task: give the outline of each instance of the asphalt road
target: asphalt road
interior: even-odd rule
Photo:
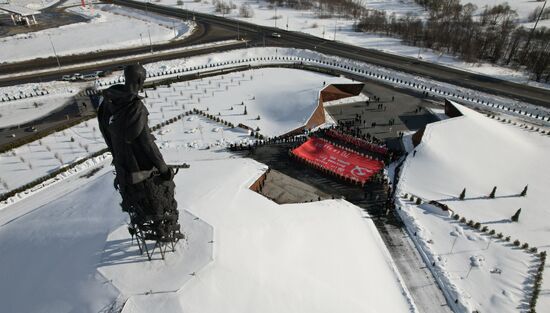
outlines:
[[[236,20],[174,8],[128,0],[109,0],[104,2],[113,3],[185,19],[190,14],[194,15],[196,21],[206,22],[211,25],[221,26],[229,30],[238,31],[240,35],[249,39],[257,45],[288,46],[313,50],[323,53],[361,61],[417,75],[452,84],[514,99],[545,107],[550,107],[550,90],[546,90],[505,81],[487,76],[471,73],[426,62],[411,58],[398,56],[370,49],[366,49],[343,43],[326,40],[303,33],[286,31],[278,28],[262,26]],[[282,34],[281,38],[270,38],[273,31]]]
[[[76,97],[54,111],[43,117],[33,121],[10,127],[0,128],[0,150],[4,149],[6,145],[21,140],[26,140],[26,138],[37,135],[42,136],[41,133],[46,133],[58,127],[64,127],[65,124],[95,116],[95,111],[88,96],[83,97]],[[34,127],[37,131],[32,131],[30,127]]]
[[[127,6],[183,19],[194,19],[199,26],[199,30],[184,40],[153,46],[155,51],[190,45],[229,39],[244,38],[250,41],[250,45],[261,46],[276,46],[301,48],[313,50],[327,54],[369,63],[417,75],[452,84],[514,99],[545,107],[550,107],[550,90],[546,90],[505,81],[490,77],[441,66],[411,58],[393,55],[370,49],[366,49],[334,41],[326,40],[303,33],[286,31],[282,29],[256,25],[242,21],[232,20],[226,18],[148,3],[144,3],[131,0],[110,0],[104,2]],[[127,49],[101,52],[97,53],[60,58],[60,63],[64,65],[101,60],[150,52],[149,46]],[[33,69],[53,67],[58,66],[55,57],[5,65],[0,65],[0,73],[13,73]],[[59,72],[55,75],[37,75],[30,77],[0,81],[0,86],[44,80],[58,79],[61,75],[74,73],[74,69],[66,72]],[[107,68],[93,68],[89,65],[80,72],[99,70]],[[158,57],[152,56],[143,61],[148,62],[159,61]],[[168,58],[189,57],[190,53],[179,55],[172,55]],[[274,32],[281,34],[281,38],[274,38],[270,35]],[[113,62],[113,66],[124,65]],[[205,53],[201,51],[193,54]],[[234,49],[233,46],[225,49]]]
[[[59,61],[62,66],[73,65],[77,65],[86,62],[91,62],[103,60],[107,60],[122,57],[133,56],[139,54],[147,54],[152,51],[162,51],[194,45],[236,39],[237,34],[223,27],[202,22],[197,22],[198,29],[190,36],[184,39],[172,41],[164,44],[149,46],[136,47],[127,49],[103,51],[95,53],[71,56],[59,57]],[[115,69],[117,66],[124,65],[121,61],[113,61],[109,65],[103,66],[97,66],[91,65],[83,66],[77,69],[63,70],[58,71],[54,74],[35,74],[16,78],[0,79],[0,86],[5,86],[43,81],[59,80],[64,74],[72,74],[78,71],[83,74],[100,70]],[[50,57],[51,58],[37,59],[29,61],[6,64],[0,64],[0,73],[4,74],[17,73],[26,71],[53,68],[58,66],[56,58]],[[192,51],[185,51],[168,56],[149,55],[144,57],[144,62],[150,62],[187,57],[219,51],[218,48],[209,48],[205,49],[196,49]]]

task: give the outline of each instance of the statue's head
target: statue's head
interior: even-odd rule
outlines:
[[[128,89],[133,93],[136,94],[142,89],[144,82],[146,78],[146,71],[144,67],[139,64],[132,64],[134,65],[129,65],[124,68],[125,84]]]

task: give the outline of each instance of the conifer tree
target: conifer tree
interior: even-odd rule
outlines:
[[[520,195],[522,196],[526,196],[528,188],[528,185],[526,185]]]
[[[496,191],[497,187],[495,185],[494,188],[492,190],[492,192],[491,192],[489,197],[491,198],[495,198]]]
[[[519,217],[521,212],[521,208],[519,208],[516,212],[511,218],[511,219],[513,222],[517,222],[519,221]]]
[[[460,200],[464,200],[466,193],[466,188],[464,188],[459,197]]]

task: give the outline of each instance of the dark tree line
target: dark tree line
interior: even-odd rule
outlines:
[[[384,11],[374,10],[364,7],[360,1],[354,0],[266,0],[272,6],[287,7],[300,10],[313,10],[318,18],[337,17],[355,20],[355,31],[372,32],[398,37],[408,44],[432,49],[459,57],[467,62],[487,61],[495,64],[523,68],[532,73],[537,81],[550,82],[550,29],[540,26],[534,31],[518,25],[518,14],[507,3],[485,8],[480,14],[473,16],[477,9],[473,3],[461,4],[459,0],[414,0],[428,11],[428,19],[422,20],[412,14],[398,17],[394,14],[388,14]],[[548,17],[547,7],[541,14],[542,6],[537,13],[543,18]]]
[[[459,0],[440,1],[436,0],[415,0],[421,5],[428,10],[428,19],[424,21],[413,15],[408,15],[398,18],[394,15],[388,15],[382,11],[370,10],[361,15],[356,27],[357,31],[376,32],[397,36],[409,44],[428,48],[458,56],[468,62],[487,61],[495,64],[517,66],[523,66],[535,75],[537,81],[543,80],[550,81],[550,29],[543,27],[538,28],[534,31],[518,26],[518,15],[507,3],[491,7],[486,7],[479,16],[473,17],[477,7],[470,3],[462,5]]]

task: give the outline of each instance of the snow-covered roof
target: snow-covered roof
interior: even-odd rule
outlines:
[[[427,125],[421,142],[407,158],[402,169],[397,194],[418,196],[426,201],[434,200],[447,205],[459,216],[499,233],[541,250],[548,250],[550,239],[548,200],[548,187],[550,183],[550,168],[547,164],[550,153],[550,137],[535,126],[527,126],[506,116],[491,118],[457,103],[450,102],[463,115]],[[425,204],[417,205],[400,197],[400,206],[407,216],[404,221],[415,231],[415,240],[422,240],[423,249],[434,256],[438,276],[446,282],[448,290],[455,290],[460,299],[459,303],[473,310],[503,312],[514,312],[524,294],[523,280],[529,279],[527,262],[532,256],[512,249],[503,242],[459,223],[446,216],[441,217]],[[538,308],[549,307],[550,299],[549,295],[541,295]],[[457,273],[466,278],[470,265],[475,263],[475,269],[468,279],[459,279]],[[512,222],[511,217],[519,208],[523,208],[518,222]],[[525,197],[520,194],[527,184],[529,189]],[[465,198],[460,202],[459,195],[465,188]],[[545,270],[543,279],[548,282],[550,274]],[[496,190],[494,198],[489,196],[495,186]],[[494,274],[500,269],[504,275]],[[454,251],[451,247],[456,240]]]
[[[61,311],[98,312],[104,307],[111,306],[118,297],[127,302],[122,312],[217,312],[316,312],[412,312],[413,306],[374,223],[357,207],[343,200],[330,200],[297,204],[279,205],[248,188],[266,170],[266,166],[249,159],[208,160],[195,162],[175,176],[177,200],[186,241],[178,243],[175,253],[168,253],[166,260],[147,261],[146,257],[140,257],[126,230],[126,217],[118,205],[120,197],[112,186],[113,175],[107,158],[98,172],[88,179],[85,175],[74,175],[0,212],[0,250],[6,252],[2,254],[0,289],[4,308],[9,312],[57,312]],[[179,152],[165,155],[168,161],[184,157]],[[186,267],[180,262],[193,263],[199,267]]]

